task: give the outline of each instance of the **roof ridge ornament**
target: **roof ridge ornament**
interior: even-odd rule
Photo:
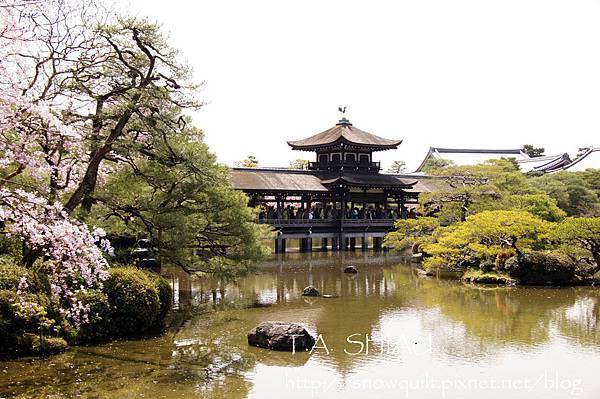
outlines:
[[[350,126],[352,126],[352,123],[347,119],[345,115],[347,106],[339,106],[338,109],[339,112],[342,113],[342,118],[338,121],[337,125]]]

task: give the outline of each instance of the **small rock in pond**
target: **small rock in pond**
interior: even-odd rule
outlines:
[[[310,350],[315,345],[315,340],[313,336],[307,332],[305,328],[297,324],[293,323],[277,321],[269,321],[263,322],[249,332],[247,336],[249,346],[250,345],[274,350],[285,351],[291,351],[295,348],[296,351]]]
[[[348,266],[347,265],[344,269],[344,273],[350,273],[354,274],[359,272],[358,271],[356,267],[352,265]]]
[[[432,271],[424,269],[417,269],[417,273],[421,276],[423,276],[430,277],[435,275]]]
[[[320,296],[320,292],[314,287],[312,286],[308,286],[304,288],[302,294],[304,296]]]

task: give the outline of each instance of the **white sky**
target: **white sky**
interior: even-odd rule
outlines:
[[[209,103],[193,116],[197,125],[205,131],[207,142],[223,163],[230,164],[253,153],[262,166],[287,166],[290,159],[310,157],[311,153],[291,151],[285,141],[304,138],[330,128],[339,118],[337,106],[348,105],[348,118],[359,128],[384,137],[405,139],[399,149],[375,154],[386,166],[396,159],[405,160],[410,170],[417,166],[430,146],[485,148],[518,148],[527,143],[546,147],[546,153],[574,152],[581,146],[600,144],[600,0],[448,0],[344,1],[180,0],[120,0],[137,14],[161,23],[170,35],[172,45],[180,50],[194,69],[197,80],[206,82],[200,97]]]

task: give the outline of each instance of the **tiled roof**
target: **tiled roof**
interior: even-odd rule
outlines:
[[[600,169],[600,147],[589,147],[581,154],[577,157],[569,164],[562,167],[561,170],[580,171],[588,169]]]
[[[327,192],[332,185],[342,183],[348,186],[370,186],[374,188],[386,188],[391,187],[411,189],[419,179],[406,176],[344,172],[336,174],[331,172],[325,174],[313,171],[299,170],[248,168],[234,168],[231,174],[234,188],[246,191],[316,192]]]
[[[288,143],[293,149],[302,150],[312,150],[321,147],[326,147],[343,143],[351,145],[369,147],[374,150],[394,149],[403,142],[400,140],[394,140],[386,139],[364,131],[352,126],[347,120],[343,119],[340,123],[325,131],[305,139],[294,141],[288,141]]]
[[[322,192],[327,192],[328,190],[317,176],[306,171],[284,170],[275,170],[252,168],[234,168],[231,174],[234,188],[242,190],[271,191],[299,191]]]
[[[430,147],[429,151],[415,172],[420,172],[430,159],[441,159],[450,161],[457,165],[475,165],[491,159],[510,158],[514,158],[518,164],[522,172],[527,173],[547,173],[568,168],[578,160],[572,161],[568,154],[564,153],[555,155],[535,157],[530,157],[521,149],[457,149],[434,147]]]
[[[530,158],[522,149],[470,149],[431,147],[430,148],[424,159],[416,170],[419,173],[430,159],[441,159],[451,161],[457,165],[473,165],[478,164],[490,159],[509,158],[514,158],[518,161]]]

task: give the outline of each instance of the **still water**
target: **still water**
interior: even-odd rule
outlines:
[[[430,278],[420,277],[412,266],[400,257],[358,253],[284,254],[262,264],[258,273],[234,283],[192,279],[174,270],[170,277],[176,289],[178,307],[182,309],[196,308],[195,315],[180,328],[161,337],[74,348],[64,354],[44,359],[24,359],[0,363],[0,397],[95,398],[368,398],[600,398],[600,290],[592,287],[559,288],[470,286],[441,276]],[[257,324],[269,320],[291,321],[303,324],[311,333],[322,336],[314,353],[285,353],[250,347],[246,344],[246,333]],[[311,283],[324,294],[334,294],[337,298],[307,298],[300,295],[303,287]],[[360,268],[357,275],[342,274],[342,267],[351,263]]]

